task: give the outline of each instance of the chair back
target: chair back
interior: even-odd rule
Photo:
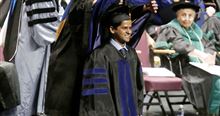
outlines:
[[[137,53],[142,66],[143,67],[151,67],[150,58],[150,52],[149,48],[146,34],[148,32],[144,31],[136,47],[136,49],[135,47]]]

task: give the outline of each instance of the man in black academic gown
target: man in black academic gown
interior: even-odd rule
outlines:
[[[66,19],[65,24],[62,31],[61,31],[57,40],[52,46],[52,48],[48,72],[48,76],[46,92],[45,101],[45,114],[52,116],[78,116],[79,110],[79,104],[82,76],[83,67],[85,59],[88,55],[94,48],[94,39],[89,40],[91,36],[88,31],[91,27],[91,22],[92,21],[96,22],[98,17],[100,17],[104,14],[98,12],[104,11],[102,12],[104,13],[107,7],[115,2],[118,3],[119,0],[99,0],[96,2],[92,0],[75,0],[71,6],[68,17]],[[97,28],[96,28],[95,24],[92,24],[94,26],[92,29],[92,35],[100,35],[96,33]],[[157,8],[155,1],[152,1],[152,5],[149,5],[149,7],[156,6],[153,10]],[[141,28],[137,25],[133,32],[138,32]],[[131,39],[138,41],[137,37],[132,37],[135,39]],[[93,15],[97,13],[98,15]],[[135,26],[133,24],[132,28]]]
[[[52,49],[50,59],[46,92],[45,99],[45,113],[50,116],[78,116],[79,108],[79,101],[81,85],[82,72],[83,68],[84,60],[87,53],[86,51],[88,43],[88,31],[83,31],[88,29],[89,22],[88,21],[91,16],[92,4],[92,0],[75,0],[71,6],[69,14],[65,22],[63,29],[58,38],[56,42],[52,45]]]
[[[134,48],[127,46],[126,43],[130,41],[132,32],[131,28],[132,26],[132,22],[128,12],[129,8],[126,6],[119,6],[113,9],[110,13],[110,18],[108,24],[110,34],[109,41],[105,45],[101,46],[94,50],[86,61],[83,73],[82,88],[80,106],[80,116],[136,116],[142,113],[142,105],[144,97],[143,92],[144,87],[141,66],[140,62]]]

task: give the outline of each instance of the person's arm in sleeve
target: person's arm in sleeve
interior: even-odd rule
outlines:
[[[187,54],[195,49],[194,48],[194,47],[188,43],[184,41],[184,40],[180,34],[177,30],[171,27],[167,26],[166,27],[162,27],[160,30],[159,34],[157,38],[155,47],[157,48],[164,49],[174,49],[177,53],[182,54]]]
[[[137,91],[137,96],[138,110],[138,114],[141,115],[142,115],[143,104],[144,100],[144,89],[145,91],[144,86],[145,88],[144,84],[143,75],[141,64],[139,59],[138,58],[137,53],[136,55],[137,59],[137,63],[136,76]]]
[[[108,70],[105,65],[107,61],[105,61],[103,55],[99,54],[93,53],[86,62],[85,65],[83,73],[82,83],[82,87],[80,103],[80,116],[111,116],[116,115],[115,112],[114,105],[112,99],[110,90],[108,74]]]
[[[194,46],[189,43],[185,42],[183,38],[181,37],[183,36],[178,33],[180,32],[174,31],[171,32],[175,33],[176,38],[174,39],[173,40],[173,46],[174,50],[181,54],[188,54],[186,55],[191,56],[198,57],[203,63],[212,64],[216,64],[214,63],[215,61],[216,54],[214,51],[213,54],[208,53],[204,51],[201,51],[194,48]],[[212,46],[207,44],[209,43],[207,43],[206,45],[202,44],[204,45],[204,49],[207,50],[208,48],[209,45],[209,49],[211,50],[211,47],[210,46]]]

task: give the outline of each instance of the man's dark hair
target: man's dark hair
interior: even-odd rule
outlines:
[[[130,16],[129,16],[125,13],[116,13],[112,14],[111,19],[110,20],[109,18],[110,22],[109,26],[113,26],[115,28],[119,26],[120,25],[122,21],[126,20],[130,20],[131,19]]]

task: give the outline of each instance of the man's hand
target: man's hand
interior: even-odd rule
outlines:
[[[146,11],[148,10],[154,13],[157,13],[158,8],[158,4],[157,4],[156,0],[150,0],[152,1],[148,4],[144,5],[143,10]]]

